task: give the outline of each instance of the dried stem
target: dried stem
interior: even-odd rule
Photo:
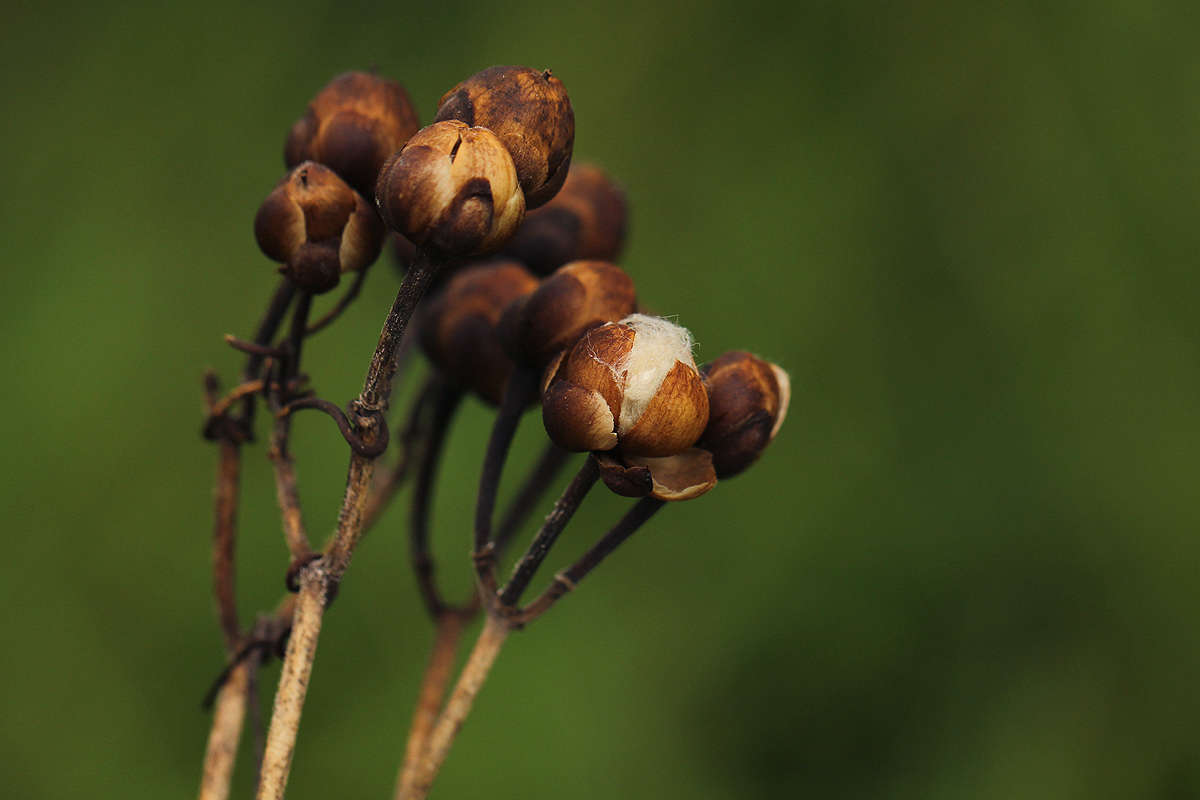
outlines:
[[[442,381],[433,402],[433,414],[419,464],[411,509],[410,526],[410,554],[419,590],[428,612],[433,619],[439,620],[446,606],[437,586],[434,563],[429,546],[429,521],[432,492],[447,433],[463,396],[462,390]]]
[[[248,686],[254,666],[248,659],[236,665],[221,689],[217,699],[203,764],[199,800],[225,800],[229,797],[234,766],[247,706]]]
[[[434,780],[446,757],[506,639],[510,629],[506,621],[489,613],[478,639],[463,669],[452,693],[430,736],[428,746],[413,770],[411,783],[401,789],[399,800],[421,800],[427,796]]]
[[[508,609],[515,605],[557,538],[576,511],[582,501],[599,477],[599,466],[594,456],[589,456],[571,483],[567,486],[524,555],[515,567],[511,579],[499,594],[499,604]]]
[[[501,474],[521,416],[531,400],[535,397],[538,377],[536,370],[526,366],[518,366],[510,377],[490,435],[480,479],[475,518],[474,543],[475,561],[478,579],[483,593],[489,598],[495,593],[496,581],[494,571],[495,545],[491,541],[491,525]]]
[[[625,516],[572,566],[555,576],[553,583],[537,598],[522,610],[513,621],[520,625],[527,624],[545,612],[560,598],[575,587],[585,576],[666,504],[662,501],[647,497],[638,501]]]
[[[425,382],[411,408],[400,438],[400,451],[395,465],[391,469],[378,467],[364,514],[364,529],[370,529],[390,503],[408,475],[417,448],[421,446],[425,436],[426,419],[441,384],[439,376],[433,374]]]
[[[271,720],[258,793],[259,800],[280,800],[283,796],[293,755],[301,714],[325,608],[337,589],[363,532],[363,514],[374,469],[375,458],[356,451],[351,455],[346,487],[335,533],[323,555],[300,572],[300,595]],[[426,256],[421,252],[406,276],[385,322],[359,397],[350,404],[350,411],[363,440],[370,445],[380,436],[397,366],[397,353],[412,313],[436,272]]]
[[[524,523],[547,489],[555,481],[571,454],[550,441],[507,509],[495,531],[494,538],[497,552],[503,552],[512,538]]]
[[[213,578],[213,589],[227,652],[232,652],[237,646],[241,635],[236,601],[235,572],[236,519],[239,500],[240,446],[235,442],[223,438],[220,442],[220,452],[214,498],[214,526],[212,560]]]
[[[435,635],[429,660],[422,682],[407,741],[404,762],[398,775],[395,794],[398,799],[404,797],[405,792],[410,790],[416,776],[420,758],[426,749],[441,707],[452,674],[458,643],[470,615],[450,610],[437,615]]]
[[[293,460],[287,446],[289,418],[276,419],[275,428],[268,454],[274,468],[277,501],[281,512],[281,520],[288,549],[293,559],[301,559],[311,554],[312,550],[303,519],[299,498]]]
[[[357,297],[365,280],[368,270],[364,268],[356,272],[353,281],[337,302],[327,313],[307,327],[305,336],[310,336],[325,328],[342,314]]]
[[[326,577],[319,561],[311,564],[301,572],[300,591],[297,597],[292,626],[275,701],[270,728],[261,766],[258,797],[282,798],[294,751],[295,736],[307,690],[321,626],[326,595]],[[291,732],[291,737],[279,735],[278,731]]]
[[[289,306],[296,291],[296,286],[291,280],[285,277],[281,281],[270,301],[268,307],[257,328],[253,342],[261,346],[269,346]],[[244,404],[241,423],[248,437],[252,436],[255,403],[253,395],[247,397]],[[258,373],[265,356],[260,354],[249,354],[243,373],[243,380],[248,381],[258,377]]]

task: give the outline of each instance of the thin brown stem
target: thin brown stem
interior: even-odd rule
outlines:
[[[300,575],[300,595],[270,725],[257,797],[261,800],[279,800],[283,797],[294,751],[301,713],[314,658],[325,608],[339,585],[363,532],[363,516],[376,459],[356,451],[351,454],[346,487],[335,533],[323,556],[303,569]],[[406,275],[384,325],[364,381],[363,391],[349,407],[363,441],[371,445],[380,437],[397,366],[397,354],[410,318],[435,273],[427,258],[419,252],[417,261]]]
[[[437,585],[434,562],[429,545],[429,521],[433,489],[447,434],[463,396],[462,390],[443,381],[433,402],[433,412],[427,437],[422,451],[413,494],[409,530],[410,554],[419,590],[428,612],[432,618],[438,619],[446,606]]]
[[[220,443],[220,452],[214,497],[214,525],[212,559],[213,589],[227,652],[232,652],[237,646],[241,633],[236,602],[235,577],[236,518],[239,500],[240,446],[236,443],[223,438]]]
[[[430,736],[428,745],[413,771],[411,783],[400,791],[399,800],[421,800],[427,796],[438,772],[448,756],[451,747],[467,716],[510,631],[507,621],[488,613],[485,623],[442,714],[438,719]]]
[[[352,282],[333,307],[325,314],[317,320],[308,325],[305,335],[309,337],[325,328],[339,317],[357,297],[365,280],[368,270],[364,268],[357,272]]]
[[[275,698],[271,723],[261,767],[258,797],[282,798],[294,751],[295,736],[307,691],[322,621],[326,592],[326,577],[319,561],[315,562],[301,572],[299,593],[297,597],[292,626],[278,688]],[[277,731],[291,731],[291,737],[281,737]]]
[[[253,343],[262,346],[269,346],[284,317],[296,291],[296,286],[291,280],[285,277],[281,281],[270,301],[267,309],[256,330]],[[252,436],[255,401],[253,394],[245,398],[241,423],[248,437]],[[243,371],[243,382],[257,378],[265,355],[259,354],[250,354]]]
[[[242,661],[236,665],[222,688],[217,698],[203,764],[199,800],[225,800],[229,797],[233,771],[247,706],[248,686],[254,666],[248,661]]]
[[[474,558],[481,591],[489,598],[494,594],[496,585],[494,566],[496,546],[492,541],[492,520],[502,471],[521,416],[530,402],[535,397],[538,377],[536,370],[525,366],[518,366],[509,378],[490,436],[481,473],[476,507],[474,537]]]
[[[436,373],[428,378],[418,394],[409,412],[409,416],[401,433],[399,452],[394,467],[378,467],[364,514],[364,528],[369,530],[388,506],[407,477],[417,451],[422,445],[433,402],[438,393],[441,381]]]
[[[547,488],[555,481],[571,454],[550,441],[545,447],[542,454],[506,510],[500,523],[496,528],[494,536],[497,552],[502,553],[515,534],[525,522],[544,494]]]
[[[453,611],[446,611],[437,617],[434,640],[428,664],[424,674],[406,745],[404,761],[398,775],[395,794],[399,800],[413,783],[421,757],[427,746],[449,685],[459,642],[470,615],[466,615]]]
[[[516,565],[511,578],[499,595],[499,604],[508,609],[514,606],[560,534],[599,477],[599,467],[595,457],[589,456],[572,481],[565,489],[524,555]]]
[[[523,609],[514,619],[515,624],[525,625],[547,611],[557,600],[570,591],[605,558],[634,533],[666,504],[662,501],[647,497],[638,501],[622,519],[576,562],[572,566],[555,576],[553,583],[537,598]]]
[[[289,552],[294,560],[306,557],[313,552],[303,519],[301,508],[293,459],[287,449],[289,419],[276,419],[275,429],[268,454],[273,466],[277,499],[281,514],[281,521],[285,538]]]

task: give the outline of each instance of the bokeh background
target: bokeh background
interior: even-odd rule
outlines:
[[[220,1],[186,6],[6,3],[0,47],[2,173],[4,425],[0,764],[7,798],[184,797],[195,792],[208,720],[198,700],[223,662],[207,574],[214,448],[200,439],[202,369],[211,364],[231,379],[239,363],[220,335],[249,332],[277,278],[251,237],[253,211],[282,172],[282,139],[310,96],[338,71],[372,66],[406,83],[427,122],[442,90],[495,62],[551,66],[569,87],[578,119],[577,158],[603,163],[626,184],[634,209],[626,264],[647,304],[693,328],[704,361],[731,347],[753,349],[790,369],[795,390],[787,424],[759,466],[700,500],[668,509],[544,620],[509,643],[447,765],[434,797],[1182,798],[1200,796],[1197,455],[1200,364],[1196,321],[1200,111],[1192,2],[621,3],[609,4],[289,2],[245,5]],[[430,633],[405,560],[403,498],[359,552],[323,634],[288,797],[389,797]],[[354,310],[306,351],[317,389],[341,403],[355,395],[398,277],[381,261]],[[279,599],[286,556],[262,448],[247,451],[240,557],[242,612],[247,618]],[[465,591],[467,526],[489,412],[472,402],[453,435],[436,510],[439,555]],[[344,479],[346,448],[326,421],[308,416],[295,430],[304,505],[315,538],[331,528]],[[550,559],[565,564],[622,511],[625,502],[598,490]],[[530,462],[542,433],[532,417],[521,430],[515,466]],[[251,764],[243,751],[235,796],[252,797]],[[278,664],[263,678],[268,703]]]

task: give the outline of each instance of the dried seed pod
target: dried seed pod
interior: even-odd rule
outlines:
[[[534,290],[539,282],[523,265],[513,261],[495,261],[472,266],[454,274],[423,311],[420,322],[420,343],[431,361],[462,386],[476,392],[487,401],[498,405],[514,365],[499,343],[494,328],[508,303]]]
[[[387,158],[400,149],[420,127],[416,112],[405,89],[397,82],[364,72],[347,72],[336,77],[318,93],[308,105],[305,115],[294,124],[289,133],[285,146],[285,160],[289,169],[306,160],[316,161],[329,167],[367,198],[373,198],[378,173]]]
[[[579,261],[563,266],[545,279],[534,293],[510,305],[500,323],[500,333],[507,350],[520,362],[539,367],[546,365],[559,353],[572,346],[587,331],[605,323],[618,320],[632,313],[636,306],[636,296],[632,279],[616,265],[601,261]]]
[[[441,98],[435,121],[455,120],[492,130],[511,153],[529,209],[534,209],[550,200],[564,183],[568,170],[574,141],[574,115],[565,87],[549,70],[542,71],[520,66],[495,66],[477,73],[454,87]]]
[[[718,483],[711,453],[698,447],[691,447],[678,454],[664,457],[625,456],[618,451],[597,454],[601,478],[609,489],[617,494],[628,497],[640,497],[651,496],[662,501],[678,501],[692,499],[706,493]]]
[[[375,212],[362,197],[328,168],[313,162],[303,162],[278,183],[260,207],[255,218],[255,236],[262,251],[271,259],[282,263],[280,270],[302,288],[313,293],[325,292],[337,285],[341,273],[365,269],[379,256],[385,231]]]
[[[515,235],[503,248],[503,253],[523,262],[534,272],[544,275],[569,262],[583,259],[616,261],[625,240],[627,209],[624,191],[601,169],[593,165],[573,164],[561,190],[547,205],[528,214]]]
[[[790,398],[790,381],[786,372],[776,365],[743,351],[732,351],[724,354],[703,368],[709,387],[710,415],[709,422],[698,445],[712,453],[717,475],[722,479],[734,476],[752,464],[775,436],[784,420]]]
[[[558,364],[543,395],[543,420],[548,433],[559,446],[569,450],[610,450],[619,446],[626,458],[637,456],[663,457],[679,454],[697,441],[708,421],[708,396],[691,354],[692,340],[687,330],[664,319],[634,313],[617,323],[608,323],[585,334]]]
[[[431,124],[412,137],[404,149],[390,157],[380,172],[376,193],[379,210],[385,222],[419,247],[429,248],[444,256],[464,256],[494,251],[514,233],[524,214],[525,205],[511,156],[491,131],[455,121]]]

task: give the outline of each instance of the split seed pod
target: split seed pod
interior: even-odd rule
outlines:
[[[454,87],[441,98],[435,121],[455,120],[492,130],[511,153],[529,210],[548,202],[557,192],[566,178],[573,148],[574,132],[574,114],[565,87],[549,70],[542,71],[520,66],[495,66],[477,73]]]
[[[539,282],[523,265],[512,261],[497,261],[470,267],[454,275],[423,311],[420,323],[420,343],[431,361],[462,386],[472,390],[493,404],[499,404],[514,365],[499,343],[494,328],[508,303],[534,290]]]
[[[304,162],[278,183],[260,207],[255,218],[255,236],[262,251],[271,259],[283,263],[279,270],[302,288],[313,293],[322,293],[336,286],[343,272],[363,270],[376,260],[381,250],[384,231],[377,215],[364,199],[330,169],[314,162]]]
[[[625,240],[627,209],[624,191],[601,169],[593,165],[573,164],[560,192],[543,207],[529,213],[515,235],[503,249],[503,253],[521,261],[538,274],[548,274],[558,267],[572,261],[585,259],[616,261]]]
[[[572,451],[605,451],[620,447],[624,456],[671,457],[689,448],[699,438],[709,420],[708,396],[692,356],[692,339],[687,330],[664,319],[634,313],[617,323],[607,324],[586,333],[557,365],[543,394],[543,420],[548,434],[559,446]]]
[[[336,77],[313,98],[304,115],[290,130],[285,146],[285,160],[289,169],[306,160],[312,160],[328,166],[363,195],[372,199],[379,170],[389,156],[402,148],[404,143],[420,128],[416,112],[405,89],[397,82],[364,72],[348,72]]]
[[[629,497],[651,496],[662,501],[681,501],[695,498],[712,489],[718,483],[711,453],[698,447],[691,447],[675,455],[663,457],[628,456],[616,451],[596,454],[602,480],[614,493]]]
[[[601,261],[579,261],[565,265],[544,280],[534,293],[509,305],[500,324],[500,332],[506,347],[514,358],[523,363],[539,367],[546,365],[557,355],[573,345],[589,330],[605,323],[619,320],[633,312],[636,306],[636,296],[632,279],[616,265]]]
[[[513,234],[524,216],[525,202],[510,154],[491,131],[456,121],[445,121],[428,126],[412,137],[404,149],[389,158],[380,172],[376,192],[378,208],[385,222],[419,247],[424,246],[447,256],[465,256],[494,251]]]
[[[776,365],[743,351],[730,351],[703,368],[709,387],[710,419],[698,445],[712,453],[717,475],[722,479],[734,476],[749,467],[760,455],[777,433],[785,418],[790,397],[790,381],[786,372]]]

